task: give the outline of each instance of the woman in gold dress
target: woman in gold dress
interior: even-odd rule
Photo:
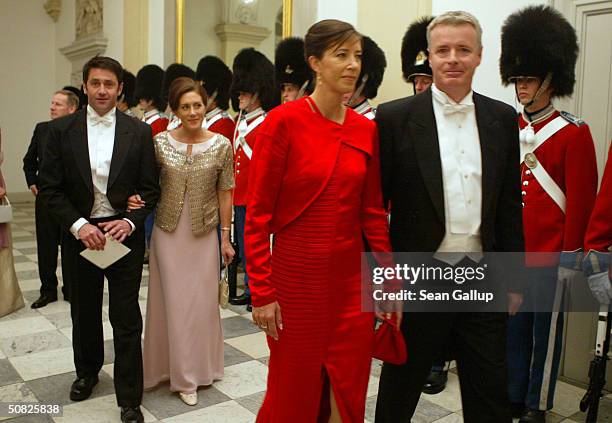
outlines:
[[[176,129],[159,133],[154,139],[157,163],[160,168],[161,198],[157,205],[157,211],[151,243],[148,294],[144,346],[144,386],[149,389],[166,380],[170,380],[170,391],[179,392],[181,400],[189,405],[197,404],[197,387],[209,385],[223,377],[223,338],[218,301],[219,271],[219,243],[216,227],[221,224],[221,253],[226,264],[232,261],[234,253],[229,240],[233,181],[233,150],[229,140],[202,127],[205,112],[206,96],[200,84],[189,78],[180,77],[171,84],[168,103],[183,124]],[[129,201],[130,208],[138,207],[143,203]]]

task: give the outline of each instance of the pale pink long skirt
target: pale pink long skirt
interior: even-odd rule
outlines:
[[[181,216],[175,231],[170,234],[155,226],[152,235],[150,255],[148,295],[143,357],[144,361],[144,389],[153,387],[169,379],[171,392],[195,392],[198,386],[209,385],[223,377],[223,335],[218,304],[219,252],[217,230],[201,236],[194,236],[191,229],[188,199],[186,195]]]

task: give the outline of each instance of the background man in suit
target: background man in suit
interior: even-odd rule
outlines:
[[[50,217],[48,210],[38,198],[38,175],[47,139],[49,121],[37,123],[29,147],[23,159],[23,168],[28,186],[35,197],[35,211],[37,250],[39,277],[41,281],[40,297],[32,303],[31,308],[35,309],[46,306],[50,302],[57,301],[57,292],[58,280],[56,275],[58,248],[62,236],[60,227],[55,220]],[[50,119],[56,119],[73,113],[79,108],[79,99],[73,92],[66,90],[59,90],[53,94],[50,109]],[[62,290],[65,299],[69,301],[69,289],[65,278]]]
[[[447,253],[445,260],[449,265],[473,266],[486,251],[523,251],[518,134],[515,111],[512,107],[473,92],[471,86],[474,73],[481,60],[481,28],[476,18],[466,12],[449,12],[436,17],[428,27],[429,60],[433,71],[434,85],[419,95],[380,105],[376,118],[380,133],[383,193],[386,204],[392,203],[390,235],[394,251],[415,252]],[[506,368],[506,313],[463,312],[459,313],[407,313],[403,317],[402,328],[409,353],[408,363],[400,366],[384,364],[381,375],[375,422],[409,422],[419,400],[423,385],[433,362],[442,358],[446,342],[452,339],[460,377],[464,420],[468,422],[510,422]],[[515,313],[523,297],[519,293],[508,294],[510,310]]]
[[[115,353],[114,379],[116,394],[123,422],[143,422],[140,407],[143,385],[141,341],[142,321],[138,300],[144,253],[144,220],[155,205],[160,194],[150,127],[116,110],[117,97],[121,94],[123,69],[116,60],[106,57],[93,57],[83,67],[83,83],[89,104],[87,108],[72,115],[53,121],[49,129],[48,145],[41,170],[41,197],[64,230],[74,235],[65,239],[66,266],[70,273],[71,287],[71,313],[73,325],[73,346],[77,379],[71,387],[70,398],[74,401],[84,400],[90,396],[103,363],[104,355],[101,311],[103,296],[104,277],[108,279],[109,295],[109,315],[113,330]],[[103,270],[81,257],[79,253],[84,249],[103,250],[108,236],[132,249],[130,253]],[[126,213],[127,198],[137,191],[147,204],[141,209]]]

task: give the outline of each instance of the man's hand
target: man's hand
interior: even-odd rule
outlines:
[[[513,316],[517,314],[523,301],[523,294],[517,293],[508,293],[508,311],[509,315]]]
[[[128,198],[127,203],[128,208],[127,209],[128,212],[139,209],[145,206],[145,203],[138,194],[134,194]]]
[[[91,224],[87,223],[80,228],[78,232],[79,239],[83,242],[87,249],[94,250],[103,250],[105,245],[106,239],[103,233],[95,226]]]
[[[252,317],[253,315],[253,322],[269,336],[276,340],[279,339],[278,331],[283,329],[282,319],[280,306],[277,301],[260,307],[253,307]]]
[[[37,196],[39,192],[37,186],[34,184],[29,187],[34,196]]]
[[[126,221],[122,219],[106,222],[100,223],[97,225],[116,241],[121,243],[130,235],[132,228],[130,224]]]
[[[2,187],[0,187],[0,199],[4,198],[4,197],[6,194],[6,190]]]

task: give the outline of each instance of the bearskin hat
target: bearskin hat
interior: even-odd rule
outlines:
[[[501,54],[499,63],[502,83],[508,85],[513,77],[524,76],[536,76],[544,79],[548,73],[552,74],[551,84],[554,98],[572,95],[575,82],[575,66],[578,54],[578,47],[576,34],[574,29],[568,21],[556,10],[548,6],[540,5],[527,7],[509,16],[504,23],[501,34]]]
[[[239,92],[249,92],[258,95],[263,109],[267,111],[279,104],[280,100],[280,93],[278,88],[274,82],[274,65],[261,53],[252,48],[245,48],[240,51],[234,59],[232,70],[233,70],[233,77],[231,89],[231,97],[237,97]]]
[[[412,82],[415,76],[420,75],[427,75],[432,76],[433,73],[428,60],[428,46],[426,34],[428,25],[435,18],[431,16],[425,16],[414,22],[409,26],[403,38],[401,49],[402,71],[403,77],[406,82]]]
[[[300,88],[307,81],[312,80],[312,74],[304,55],[304,40],[297,37],[289,37],[279,42],[275,52],[275,76],[277,85],[288,83],[296,85]]]
[[[364,77],[367,75],[368,77],[363,90],[362,93],[366,98],[371,99],[376,97],[378,89],[382,82],[385,70],[387,64],[384,52],[382,50],[372,39],[363,35],[362,63],[361,66],[361,72],[358,78],[357,87],[362,83]]]
[[[229,108],[229,93],[232,80],[232,74],[230,69],[222,60],[215,56],[205,56],[198,63],[196,71],[196,80],[201,81],[208,96],[212,95],[217,92],[215,100],[219,109],[226,110]]]
[[[82,89],[77,88],[73,86],[65,86],[61,89],[74,93],[77,96],[79,101],[78,110],[79,110],[85,107],[88,103],[88,99],[86,94],[84,93]]]
[[[148,64],[139,70],[136,77],[136,84],[134,94],[135,101],[140,101],[141,99],[152,100],[156,108],[162,112],[165,108],[165,104],[162,100],[161,95],[164,72],[162,68],[154,64]]]
[[[176,79],[180,77],[187,77],[195,80],[195,72],[189,67],[183,64],[177,63],[173,63],[168,66],[165,72],[163,80],[162,89],[162,98],[165,104],[168,99],[169,88],[172,82]]]
[[[123,87],[122,92],[123,100],[128,106],[129,109],[137,105],[138,101],[135,100],[134,95],[136,81],[136,77],[132,73],[125,69],[124,70],[123,83]]]

